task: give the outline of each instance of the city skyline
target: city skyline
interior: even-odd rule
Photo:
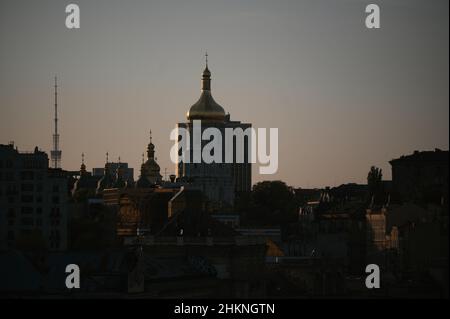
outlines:
[[[279,172],[274,175],[259,175],[253,166],[253,182],[278,179],[296,187],[314,187],[333,186],[349,182],[365,183],[370,166],[382,167],[385,179],[390,179],[390,160],[419,150],[448,149],[448,33],[448,2],[400,1],[394,5],[380,0],[383,15],[382,29],[373,32],[365,29],[362,22],[364,5],[363,1],[348,1],[338,7],[322,1],[300,3],[285,1],[279,7],[263,1],[259,7],[253,1],[236,7],[220,1],[209,5],[202,1],[163,4],[139,2],[127,11],[117,2],[100,2],[93,4],[80,0],[81,30],[71,31],[64,28],[64,5],[50,0],[37,4],[27,3],[25,12],[21,2],[5,2],[1,3],[1,21],[0,42],[5,49],[0,53],[0,103],[3,107],[0,124],[1,145],[14,140],[20,151],[32,150],[36,145],[50,155],[53,127],[53,76],[58,75],[62,168],[69,170],[79,170],[82,152],[89,170],[104,165],[107,151],[112,162],[120,157],[138,172],[149,139],[148,132],[151,128],[161,172],[173,173],[174,165],[170,160],[170,132],[178,122],[185,120],[185,114],[197,98],[200,90],[200,76],[204,66],[204,52],[208,50],[213,81],[212,90],[217,100],[231,115],[231,119],[250,122],[256,127],[279,127]],[[16,30],[14,38],[5,30]],[[165,12],[166,21],[157,17]]]

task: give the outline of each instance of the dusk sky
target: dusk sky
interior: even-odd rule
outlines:
[[[174,143],[168,137],[176,123],[186,121],[186,113],[200,96],[200,80],[204,65],[204,52],[208,50],[214,99],[236,120],[252,123],[255,128],[279,127],[279,169],[276,175],[258,175],[258,163],[253,168],[253,181],[281,179],[290,185],[302,187],[332,186],[350,182],[364,183],[371,165],[382,167],[385,179],[391,179],[389,160],[417,150],[449,149],[449,41],[448,0],[421,0],[372,1],[344,0],[275,1],[257,0],[146,1],[142,0],[50,1],[0,0],[0,145],[14,140],[20,151],[30,151],[36,146],[48,152],[51,148],[53,128],[53,76],[58,75],[60,88],[59,103],[62,167],[68,170],[79,169],[82,151],[88,168],[104,166],[106,151],[114,162],[119,157],[135,169],[135,179],[139,174],[142,153],[146,150],[151,128],[162,175],[175,172],[168,152]],[[81,29],[71,31],[65,27],[65,6],[72,2],[78,4],[81,11]],[[381,7],[381,29],[365,28],[365,6],[374,2]]]

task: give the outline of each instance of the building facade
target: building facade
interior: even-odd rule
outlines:
[[[12,248],[18,245],[35,245],[37,241],[43,242],[48,250],[58,251],[67,249],[67,230],[68,226],[67,207],[68,188],[66,174],[60,169],[50,169],[48,155],[37,148],[32,152],[19,152],[12,143],[8,145],[0,145],[0,249]]]
[[[394,190],[400,197],[402,201],[429,202],[441,203],[444,202],[448,205],[448,200],[449,152],[438,149],[434,151],[425,151],[421,152],[417,151],[410,155],[404,156],[390,161],[392,168],[392,181]]]
[[[251,189],[251,161],[249,149],[251,146],[251,124],[230,120],[230,114],[226,114],[223,108],[213,98],[211,92],[211,73],[208,68],[208,63],[204,69],[201,82],[202,84],[201,95],[199,99],[189,110],[187,114],[187,122],[183,123],[178,123],[177,128],[186,130],[189,134],[189,147],[184,146],[189,155],[190,161],[183,160],[188,157],[180,151],[178,156],[181,156],[177,165],[176,170],[178,178],[189,180],[199,187],[210,202],[220,206],[233,206],[236,195],[242,192],[249,192]],[[194,135],[199,134],[203,137],[205,130],[210,128],[214,128],[221,132],[220,136],[214,136],[215,143],[217,138],[221,138],[222,153],[220,162],[206,163],[203,158],[199,161],[194,162],[194,152],[198,151],[195,146]],[[234,133],[232,142],[233,156],[232,162],[226,163],[226,133],[226,129],[232,129]],[[237,160],[236,155],[239,146],[243,154],[243,160]],[[202,150],[212,140],[202,140],[200,146]],[[243,143],[237,143],[237,137],[240,133],[243,138]],[[195,132],[196,125],[200,125],[200,132]]]

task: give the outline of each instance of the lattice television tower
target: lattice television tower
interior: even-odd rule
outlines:
[[[58,123],[57,101],[57,78],[55,75],[54,92],[54,100],[55,98],[54,105],[54,125],[53,144],[53,148],[51,151],[51,155],[52,167],[56,169],[57,168],[61,168],[61,158],[62,152],[59,148],[59,144]]]

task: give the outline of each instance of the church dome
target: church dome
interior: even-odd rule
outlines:
[[[98,181],[97,188],[97,194],[105,189],[106,189],[111,187],[114,181],[113,180],[111,177],[109,172],[105,169],[105,173],[102,178]]]
[[[211,94],[211,73],[208,68],[207,64],[202,76],[202,88],[201,95],[198,101],[193,105],[191,107],[187,114],[187,119],[190,121],[194,120],[217,121],[222,122],[226,120],[226,115],[223,107],[218,104],[213,98]]]
[[[135,185],[137,189],[138,188],[148,188],[152,187],[152,184],[145,176],[141,175]]]

